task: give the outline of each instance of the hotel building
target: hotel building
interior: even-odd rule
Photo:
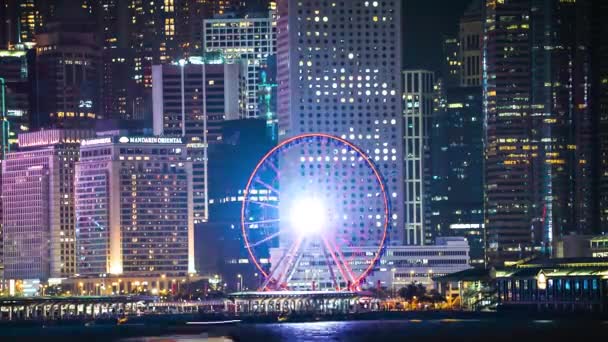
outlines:
[[[132,292],[144,283],[157,290],[167,289],[169,280],[195,273],[194,260],[192,164],[187,155],[186,147],[181,138],[113,136],[82,141],[79,161],[76,166],[75,182],[77,261],[78,281],[83,291],[96,290],[100,293]],[[93,288],[93,283],[100,284],[100,279],[121,284],[111,290],[108,283],[103,282],[104,289]]]

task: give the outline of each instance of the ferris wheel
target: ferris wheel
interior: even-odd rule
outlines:
[[[389,230],[390,204],[382,177],[372,160],[359,148],[345,139],[327,134],[312,133],[299,135],[285,140],[268,152],[258,163],[249,178],[243,193],[241,212],[241,225],[243,240],[252,262],[263,279],[260,286],[262,290],[301,289],[315,290],[319,289],[360,290],[367,277],[377,265],[385,246]]]

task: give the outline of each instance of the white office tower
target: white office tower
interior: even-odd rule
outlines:
[[[240,118],[251,118],[260,116],[259,91],[261,69],[266,67],[269,56],[276,54],[276,21],[273,11],[270,11],[268,17],[258,18],[224,18],[204,20],[204,46],[206,52],[220,52],[227,63],[239,63],[241,70],[240,95],[239,112]]]
[[[432,243],[432,235],[427,229],[430,223],[428,212],[429,206],[427,189],[430,185],[430,167],[428,163],[430,150],[428,143],[433,112],[434,90],[434,75],[431,71],[417,70],[407,70],[403,72],[404,88],[403,94],[405,135],[404,158],[405,164],[404,168],[405,184],[405,227],[406,231],[405,240],[406,244],[412,244],[416,245]]]
[[[278,33],[277,51],[278,115],[279,139],[283,141],[303,133],[325,133],[345,139],[357,146],[372,159],[383,179],[392,208],[390,227],[386,241],[390,245],[402,245],[404,240],[403,191],[403,152],[402,95],[401,0],[378,1],[315,1],[283,0],[279,2],[277,23]],[[324,228],[347,253],[350,247],[358,253],[373,253],[383,239],[383,202],[378,200],[381,194],[374,175],[359,155],[347,147],[312,139],[284,156],[281,163],[280,204],[281,219],[289,216],[289,212],[299,198],[320,198],[323,206],[334,214],[330,224]],[[323,255],[314,243],[311,247],[311,255]],[[289,237],[281,240],[281,249],[290,243]],[[288,223],[281,220],[281,230],[288,229]],[[346,279],[338,279],[344,287]],[[277,264],[276,258],[270,263]]]
[[[155,135],[170,137],[182,137],[188,151],[188,156],[193,163],[194,219],[195,224],[207,221],[208,209],[207,149],[209,144],[217,143],[220,136],[220,123],[225,120],[238,118],[239,92],[239,64],[224,64],[217,61],[207,61],[192,57],[187,61],[182,61],[177,64],[154,65],[152,70],[153,92],[153,130]]]

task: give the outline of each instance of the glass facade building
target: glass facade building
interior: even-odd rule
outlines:
[[[240,118],[252,118],[261,116],[258,89],[260,82],[260,70],[267,64],[268,56],[276,54],[276,20],[274,12],[270,12],[267,18],[212,19],[204,20],[204,46],[206,52],[221,52],[223,58],[230,63],[239,63],[241,67],[240,97],[239,114]]]

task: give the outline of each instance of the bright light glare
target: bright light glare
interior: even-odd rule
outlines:
[[[303,198],[295,201],[290,211],[290,219],[292,228],[301,235],[307,235],[305,236],[316,235],[322,231],[326,223],[326,211],[323,202],[317,198]]]

